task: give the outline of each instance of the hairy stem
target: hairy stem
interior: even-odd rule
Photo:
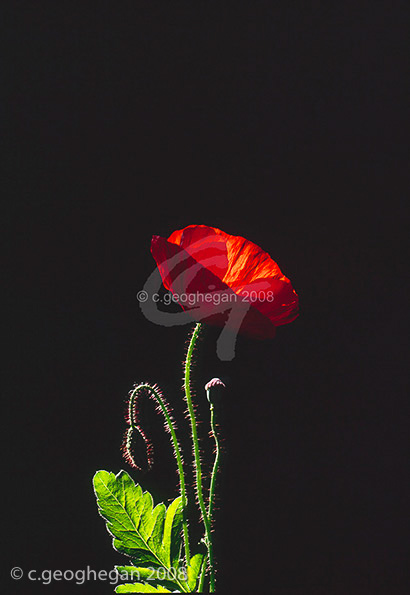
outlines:
[[[215,577],[213,553],[213,547],[210,521],[206,508],[203,495],[202,474],[196,421],[194,409],[191,396],[190,382],[192,357],[197,339],[201,328],[201,323],[197,323],[192,334],[187,352],[185,363],[184,384],[185,394],[191,426],[191,433],[193,442],[194,460],[196,480],[196,491],[199,505],[205,529],[205,541],[208,552],[208,561],[210,573],[210,592],[215,592]]]
[[[170,432],[172,442],[175,456],[177,463],[180,487],[181,498],[183,510],[183,536],[186,562],[188,566],[190,562],[190,552],[188,526],[186,515],[187,505],[187,500],[185,480],[182,457],[172,418],[171,417],[166,404],[159,390],[149,384],[140,384],[132,391],[130,399],[130,412],[129,417],[131,426],[132,428],[134,423],[133,416],[133,402],[138,390],[148,390],[158,403],[164,416],[168,428]]]
[[[209,497],[208,511],[208,515],[209,521],[212,527],[212,521],[215,498],[216,479],[219,467],[220,455],[220,447],[215,425],[214,412],[214,406],[211,402],[210,408],[211,416],[211,432],[215,442],[216,447],[214,464],[211,477]]]

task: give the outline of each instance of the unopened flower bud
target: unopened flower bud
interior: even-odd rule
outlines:
[[[224,383],[218,378],[212,378],[205,386],[208,401],[212,404],[217,404],[220,400],[224,389],[226,388]]]

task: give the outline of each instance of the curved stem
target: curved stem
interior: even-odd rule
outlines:
[[[204,503],[202,481],[202,474],[199,447],[195,414],[191,396],[190,383],[191,368],[192,356],[201,327],[201,323],[197,323],[191,336],[190,343],[187,352],[185,363],[184,383],[185,393],[191,425],[191,430],[193,442],[194,458],[196,477],[196,489],[198,501],[205,529],[205,540],[208,552],[208,561],[210,572],[210,592],[215,592],[215,575],[214,568],[213,549],[210,520]]]
[[[161,395],[161,392],[149,384],[140,384],[133,390],[130,400],[130,419],[131,427],[133,427],[132,403],[131,402],[137,391],[144,389],[150,392],[157,401],[161,409],[170,432],[175,456],[177,463],[183,512],[183,534],[186,563],[188,566],[190,562],[190,553],[188,527],[186,515],[187,504],[187,500],[185,480],[182,457],[172,418],[171,417],[168,408]]]
[[[215,458],[214,464],[211,477],[209,497],[208,514],[210,524],[212,525],[212,521],[215,498],[216,481],[219,465],[220,455],[220,451],[219,442],[216,430],[214,416],[214,406],[211,402],[210,408],[211,414],[211,432],[214,439],[216,447]]]

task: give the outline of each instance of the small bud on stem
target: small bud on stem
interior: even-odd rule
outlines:
[[[218,378],[212,378],[205,386],[207,398],[210,404],[214,405],[218,405],[221,399],[223,393],[223,389],[226,388],[224,383]]]

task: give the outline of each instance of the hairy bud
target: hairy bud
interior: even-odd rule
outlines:
[[[224,389],[226,388],[224,383],[218,378],[212,378],[205,386],[208,401],[213,405],[215,405],[219,403],[221,399]]]

